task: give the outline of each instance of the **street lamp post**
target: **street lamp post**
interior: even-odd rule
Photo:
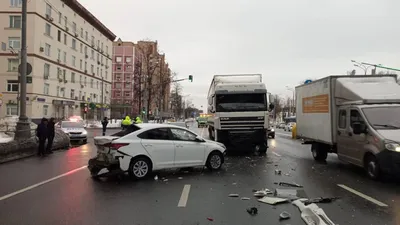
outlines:
[[[26,111],[27,79],[27,0],[22,0],[22,7],[21,30],[21,62],[20,67],[21,65],[20,76],[20,98],[19,102],[20,106],[20,114],[19,119],[16,126],[15,139],[16,140],[26,139],[30,137],[30,125],[28,119],[26,115]]]
[[[368,69],[372,67],[373,67],[375,68],[371,71],[371,75],[375,75],[376,71],[376,68],[381,66],[381,64],[373,64],[362,62],[358,62],[354,60],[351,60],[351,61],[355,67],[361,68],[364,72],[365,75],[367,75]]]
[[[291,99],[290,104],[291,102],[289,112],[292,113],[292,117],[294,115],[295,101],[295,90],[292,88],[288,86],[286,86],[287,90],[293,91],[292,92],[292,101]]]

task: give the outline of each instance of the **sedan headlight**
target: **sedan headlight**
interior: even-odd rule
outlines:
[[[274,129],[271,129],[271,132],[274,132]]]
[[[400,144],[396,143],[388,143],[386,144],[385,145],[386,149],[391,150],[389,151],[393,151],[400,152]]]
[[[87,135],[87,131],[85,129],[82,133],[83,135]]]

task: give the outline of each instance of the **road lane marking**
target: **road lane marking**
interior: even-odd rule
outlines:
[[[278,133],[276,132],[277,136],[278,135],[284,136],[291,137],[293,136],[288,134]]]
[[[279,157],[281,157],[281,155],[273,151],[272,152],[273,154]]]
[[[178,207],[186,207],[186,206],[188,199],[190,191],[191,185],[185,184],[187,185],[184,185],[180,199],[178,205]]]
[[[57,176],[44,181],[38,183],[27,187],[4,196],[0,197],[0,201],[10,198],[14,196],[30,190],[45,184],[60,178],[70,175],[79,171],[83,169],[87,168],[87,166],[83,166],[83,167],[78,168]]]
[[[384,207],[388,207],[388,205],[377,200],[360,192],[357,191],[345,185],[341,184],[336,184],[340,187],[356,195],[358,195],[358,196],[363,198],[379,206]]]

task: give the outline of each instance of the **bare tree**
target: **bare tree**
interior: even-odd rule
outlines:
[[[173,89],[171,92],[171,107],[173,111],[174,115],[179,117],[182,113],[183,109],[182,100],[183,99],[181,93],[182,92],[182,88],[180,84],[178,83],[174,83],[173,85]]]

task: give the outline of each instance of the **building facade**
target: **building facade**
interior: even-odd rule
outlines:
[[[123,42],[120,38],[117,41],[113,43],[112,66],[112,78],[111,97],[112,101],[111,108],[111,118],[122,118],[128,115],[132,116],[136,116],[138,110],[133,107],[134,92],[133,87],[134,80],[135,46],[133,42]]]
[[[27,84],[27,116],[35,120],[44,117],[52,117],[61,118],[73,115],[80,115],[89,119],[98,119],[103,109],[105,117],[110,115],[109,105],[111,98],[111,86],[112,44],[116,36],[87,10],[75,0],[44,0],[42,1],[28,1],[27,30],[27,44],[28,62],[32,67],[32,72],[27,78],[33,82]],[[0,40],[5,50],[0,51],[0,87],[1,96],[0,117],[18,114],[18,97],[19,93],[18,72],[19,58],[18,53],[21,46],[21,0],[0,1],[0,27],[5,27],[0,34]]]

